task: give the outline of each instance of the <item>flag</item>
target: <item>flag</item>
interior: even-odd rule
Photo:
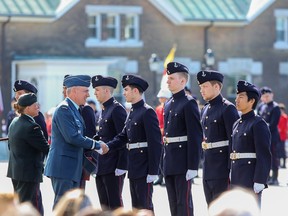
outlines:
[[[1,86],[0,89],[0,113],[1,115],[4,110],[4,105],[2,95]]]
[[[164,62],[164,69],[162,78],[161,83],[160,89],[167,90],[168,90],[167,79],[168,79],[166,71],[167,71],[167,64],[173,61],[174,61],[175,54],[177,45],[175,44],[174,44],[167,56]]]

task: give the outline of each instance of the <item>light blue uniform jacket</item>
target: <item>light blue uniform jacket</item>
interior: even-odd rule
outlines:
[[[58,105],[53,116],[52,123],[52,132],[51,145],[46,164],[44,174],[48,177],[62,178],[63,179],[72,180],[76,182],[80,181],[82,172],[83,156],[83,149],[91,149],[93,144],[93,139],[88,138],[83,136],[83,133],[85,125],[82,117],[76,108],[70,100],[67,98]],[[96,148],[99,149],[100,145],[96,143]]]

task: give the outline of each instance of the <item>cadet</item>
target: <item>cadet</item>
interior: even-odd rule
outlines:
[[[79,106],[85,104],[86,100],[89,95],[90,77],[86,75],[78,75],[72,76],[73,75],[64,78],[64,84],[67,88],[67,96],[57,107],[54,113],[52,121],[52,132],[51,145],[44,172],[47,177],[51,178],[53,190],[55,194],[54,206],[65,192],[71,189],[80,187],[80,183],[82,171],[83,159],[83,148],[88,149],[98,149],[97,151],[101,154],[100,144],[93,139],[83,136],[84,127],[85,124],[83,119],[78,110]]]
[[[259,108],[259,115],[268,123],[271,134],[271,145],[272,163],[271,167],[272,171],[272,177],[270,178],[268,183],[272,185],[277,185],[279,184],[278,180],[279,160],[280,162],[278,155],[277,156],[278,149],[280,145],[280,137],[278,129],[278,124],[280,119],[281,113],[278,103],[272,100],[274,96],[271,88],[267,87],[262,87],[260,90],[262,95],[261,96],[262,104]]]
[[[164,149],[163,168],[171,213],[172,216],[178,216],[193,215],[193,204],[191,191],[192,179],[197,176],[199,162],[202,137],[202,131],[200,121],[200,115],[197,103],[194,98],[190,95],[185,94],[184,88],[189,78],[189,72],[187,67],[177,62],[172,62],[167,65],[167,70],[168,78],[167,82],[169,90],[172,92],[172,96],[166,103],[164,109]]]
[[[98,170],[96,180],[96,184],[100,203],[103,209],[108,209],[112,210],[117,208],[123,206],[122,196],[125,174],[128,168],[127,159],[128,161],[127,148],[122,148],[124,149],[109,152],[108,154],[98,156]],[[116,101],[112,95],[114,90],[117,86],[118,81],[114,78],[110,77],[104,77],[100,75],[92,77],[92,85],[95,90],[94,94],[102,106],[102,110],[99,123],[99,131],[97,135],[98,140],[105,142],[111,141],[114,137],[122,131],[124,126],[127,115],[125,108],[117,101]]]
[[[13,89],[15,93],[15,97],[16,101],[17,101],[19,97],[23,94],[28,93],[32,93],[37,94],[38,91],[36,87],[30,83],[26,81],[22,80],[18,80],[14,82],[14,87]],[[45,120],[44,116],[39,110],[39,114],[38,115],[34,117],[35,122],[40,126],[47,141],[48,141],[48,135]]]
[[[148,87],[148,83],[140,77],[132,75],[126,75],[122,77],[122,84],[126,101],[131,103],[132,107],[126,121],[123,131],[107,144],[111,150],[125,147],[127,142],[128,156],[128,176],[130,184],[130,190],[133,208],[153,210],[152,196],[153,192],[153,183],[158,177],[158,172],[161,153],[161,134],[157,117],[155,112],[152,107],[146,104],[142,98],[142,94]]]
[[[217,71],[206,70],[204,71],[200,71],[197,75],[198,83],[200,88],[200,92],[203,98],[207,102],[201,111],[201,122],[204,136],[202,144],[204,160],[203,163],[203,185],[206,201],[208,205],[219,195],[223,192],[228,189],[229,179],[229,144],[231,144],[232,125],[239,117],[238,113],[234,105],[229,101],[224,98],[221,94],[221,90],[223,86],[223,75]]]
[[[231,186],[239,186],[254,190],[258,197],[259,204],[261,204],[261,198],[262,190],[267,187],[267,178],[268,180],[271,164],[271,151],[270,153],[271,135],[267,123],[259,116],[255,114],[254,110],[260,98],[260,94],[257,88],[252,84],[246,81],[238,81],[237,87],[236,108],[242,113],[241,118],[237,120],[233,126],[232,143],[232,152],[229,157],[232,161],[231,166]]]

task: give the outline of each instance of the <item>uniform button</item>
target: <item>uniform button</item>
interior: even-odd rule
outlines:
[[[209,127],[205,127],[206,131],[208,128]]]
[[[240,123],[242,123],[242,120],[240,120]]]
[[[235,163],[234,159],[232,162],[233,163]]]
[[[129,139],[129,142],[131,142],[131,139]]]
[[[130,121],[131,121],[130,117],[129,120]]]
[[[174,102],[174,100],[171,101]]]
[[[134,124],[135,125],[137,125],[136,121]]]
[[[130,128],[127,130],[130,131]]]
[[[107,119],[104,121],[107,122]]]
[[[102,128],[103,127],[99,127],[100,131]]]
[[[234,153],[237,151],[233,150]]]
[[[251,164],[251,161],[248,161],[248,164]]]
[[[179,148],[182,148],[182,145],[179,145]]]
[[[244,136],[246,136],[246,133],[244,133]]]
[[[169,122],[168,120],[167,124],[171,123]]]
[[[166,132],[166,135],[168,135],[168,132]]]
[[[143,150],[139,151],[142,153],[143,153]]]
[[[235,131],[238,133],[238,130]]]
[[[208,116],[204,117],[207,119],[208,119]]]
[[[177,116],[177,113],[175,113],[175,116]]]
[[[102,140],[102,137],[99,137],[100,140]]]
[[[171,113],[172,111],[173,110],[168,111]]]
[[[222,153],[222,150],[218,151],[221,153]]]
[[[217,120],[214,120],[214,122],[217,122]]]

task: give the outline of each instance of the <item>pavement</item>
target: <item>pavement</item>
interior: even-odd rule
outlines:
[[[280,169],[279,180],[280,183],[279,186],[269,186],[269,188],[264,190],[262,200],[262,216],[281,216],[288,215],[288,203],[287,205],[288,191],[287,183],[288,181],[288,169]],[[201,175],[203,170],[199,170],[199,176],[201,177],[195,179],[195,182],[192,186],[192,192],[194,207],[194,216],[208,216],[206,203],[203,191]],[[153,199],[155,214],[157,216],[169,216],[170,214],[168,200],[165,186],[154,186],[154,190]],[[48,216],[52,215],[51,212],[54,195],[52,189],[50,180],[46,177],[44,177],[44,181],[41,185],[45,215]],[[13,192],[12,184],[10,179],[6,177],[6,174],[8,165],[7,161],[2,161],[0,164],[0,178],[1,182],[0,187],[0,192]],[[87,182],[86,193],[89,197],[96,208],[100,207],[95,184],[95,181],[93,177],[91,177],[90,181]],[[131,209],[131,200],[129,192],[129,183],[126,178],[124,185],[123,198],[125,208]]]

